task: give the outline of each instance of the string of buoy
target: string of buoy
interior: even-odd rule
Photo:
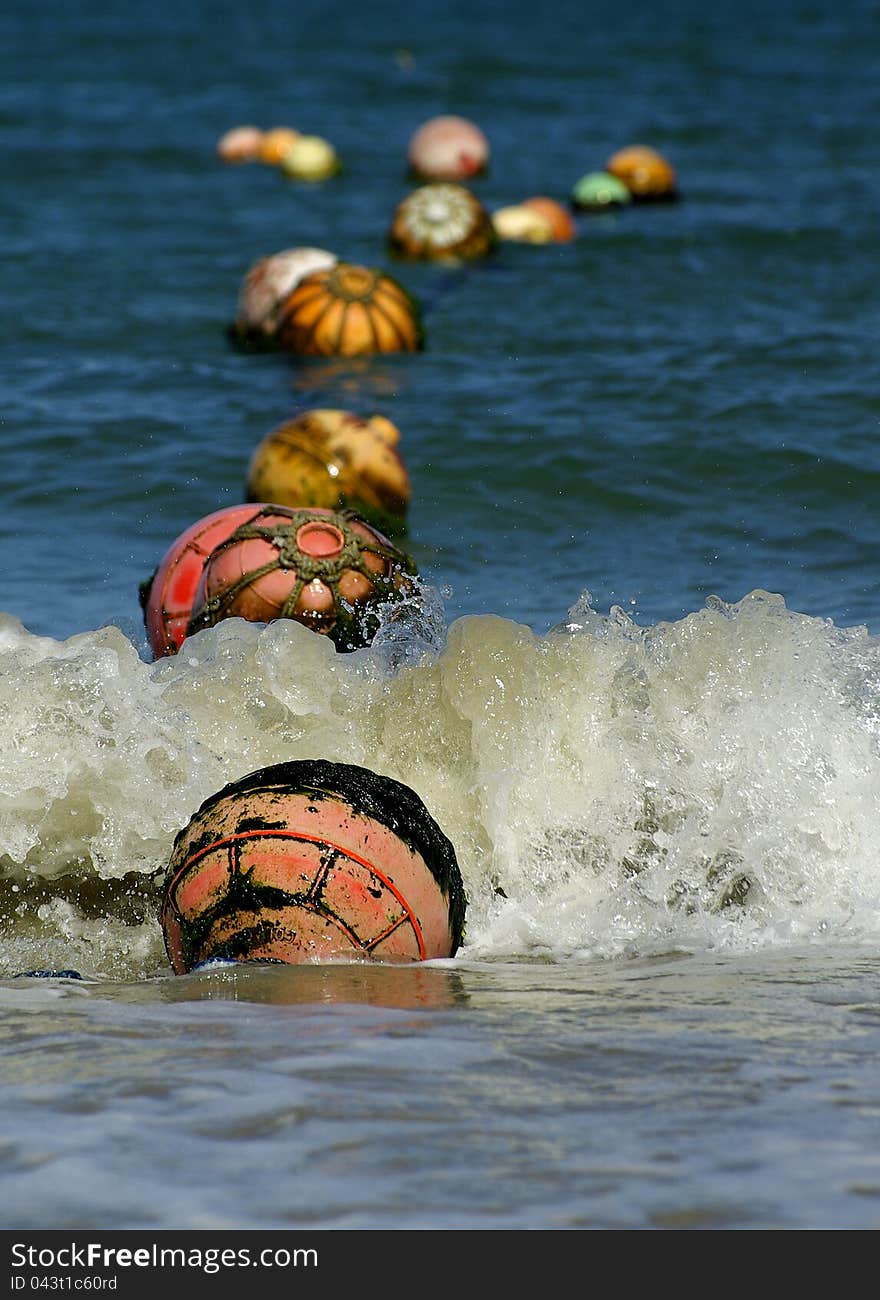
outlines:
[[[284,763],[252,772],[206,799],[177,837],[165,872],[160,920],[171,969],[182,975],[207,963],[269,961],[287,964],[331,960],[421,961],[454,956],[464,940],[467,897],[455,850],[415,790],[371,769],[321,759]],[[406,535],[410,490],[399,430],[384,414],[318,408],[280,422],[251,453],[243,501],[194,521],[174,539],[139,593],[149,645],[156,660],[178,653],[187,638],[232,616],[264,624],[282,618],[294,619],[344,653],[369,645],[380,625],[381,606],[414,596],[418,568],[399,542]],[[429,119],[411,135],[405,170],[414,187],[394,207],[387,233],[388,253],[398,260],[460,265],[486,259],[505,241],[536,245],[571,242],[579,233],[574,214],[608,212],[639,204],[673,202],[680,194],[670,161],[647,145],[629,145],[577,180],[566,202],[541,193],[490,211],[470,186],[490,169],[491,151],[486,134],[469,119],[448,114]],[[241,349],[270,349],[305,357],[356,357],[421,350],[426,344],[421,306],[395,275],[383,268],[352,263],[321,247],[294,247],[256,259],[243,277],[228,338]],[[289,180],[317,184],[338,175],[344,166],[332,142],[285,125],[264,129],[246,124],[227,131],[217,143],[217,156],[227,164],[258,163],[275,167]]]

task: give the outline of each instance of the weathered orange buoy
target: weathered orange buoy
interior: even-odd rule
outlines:
[[[461,181],[482,174],[488,169],[490,154],[489,143],[484,133],[471,120],[455,115],[440,115],[425,122],[412,136],[408,146],[407,159],[411,173],[420,178],[431,180]]]
[[[365,417],[341,409],[311,409],[273,429],[256,447],[250,461],[246,485],[247,499],[296,507],[312,505],[333,510],[350,507],[387,532],[401,530],[411,496],[408,474],[399,450],[400,431],[382,414]]]
[[[254,771],[209,797],[176,837],[166,872],[160,920],[172,970],[181,975],[208,960],[267,961],[293,964],[348,960],[408,963],[455,956],[463,938],[467,899],[454,847],[411,787],[362,767],[319,759],[285,762]]]
[[[369,644],[380,626],[379,607],[386,602],[399,599],[413,590],[414,562],[382,533],[352,510],[298,509],[265,503],[250,507],[251,514],[215,546],[202,568],[187,627],[188,636],[230,617],[240,617],[260,624],[288,617],[329,638],[339,651],[348,652]]]
[[[280,306],[304,277],[318,270],[334,266],[338,260],[333,253],[320,248],[299,247],[284,250],[260,259],[249,268],[240,289],[236,316],[231,329],[233,338],[243,343],[267,344],[274,340]]]
[[[218,510],[193,523],[170,546],[150,579],[140,585],[139,593],[149,643],[155,658],[175,654],[186,637],[186,630],[203,567],[215,546],[255,513],[253,504],[243,504]]]
[[[489,213],[479,199],[465,187],[457,183],[437,182],[421,186],[403,199],[396,208],[389,232],[389,243],[393,252],[400,256],[418,259],[454,262],[471,260],[485,256],[495,244],[496,238]]]
[[[605,170],[623,182],[629,190],[634,202],[671,201],[678,197],[675,171],[666,158],[649,146],[637,144],[625,148],[614,154],[605,165]]]
[[[286,126],[277,126],[264,132],[259,147],[258,155],[260,160],[268,165],[277,165],[299,138],[301,133],[297,130]]]
[[[551,229],[553,240],[557,242],[569,242],[577,236],[577,227],[569,211],[554,199],[544,196],[534,196],[523,201],[523,206],[531,209],[547,219]]]
[[[423,338],[419,309],[415,301],[396,280],[381,270],[341,262],[333,267],[320,270],[305,277],[279,307],[276,337],[281,347],[294,353],[325,356],[337,355],[351,357],[385,352],[416,351],[423,345]]]
[[[231,163],[251,162],[258,160],[264,132],[255,126],[244,125],[230,129],[217,142],[217,154],[224,162]]]

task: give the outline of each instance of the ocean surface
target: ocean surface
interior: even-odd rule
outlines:
[[[704,1230],[870,1229],[880,1226],[880,507],[880,165],[880,5],[788,0],[769,6],[528,4],[250,3],[24,5],[0,10],[0,211],[4,294],[0,474],[0,1228]],[[297,757],[356,763],[411,785],[455,845],[469,899],[465,944],[453,958],[415,966],[217,967],[172,975],[157,918],[158,887],[176,834],[207,795],[255,768]],[[313,406],[384,414],[397,425],[413,491],[404,544],[421,574],[420,597],[384,623],[372,645],[348,655],[296,623],[228,620],[153,663],[137,593],[174,539],[202,516],[241,501],[251,452],[276,425]],[[411,190],[405,151],[414,129],[439,112],[471,117],[491,141],[490,170],[471,187],[491,210],[540,193],[566,203],[574,183],[628,143],[650,143],[675,165],[680,201],[580,216],[574,242],[539,246],[509,243],[467,268],[393,261],[386,242],[394,206]],[[394,273],[424,308],[425,351],[342,363],[238,350],[227,337],[243,275],[260,256],[309,245]],[[318,185],[288,180],[277,167],[221,163],[218,138],[238,124],[289,125],[333,142],[344,170]]]

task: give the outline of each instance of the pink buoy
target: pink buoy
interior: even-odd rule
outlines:
[[[474,123],[462,117],[453,115],[441,115],[424,123],[410,139],[407,156],[410,171],[416,176],[424,179],[448,181],[460,181],[477,176],[488,169],[490,149],[486,136]]]
[[[140,598],[148,640],[155,658],[176,654],[187,635],[187,627],[204,566],[216,546],[255,514],[255,505],[243,504],[218,510],[197,521],[178,536],[168,549],[151,577],[140,586]]]

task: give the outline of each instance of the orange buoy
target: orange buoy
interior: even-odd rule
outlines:
[[[280,306],[304,277],[316,271],[334,266],[338,260],[334,254],[324,249],[311,247],[294,247],[261,258],[252,265],[245,276],[240,289],[235,320],[230,331],[234,339],[243,343],[268,344],[274,340]]]
[[[380,270],[341,262],[306,276],[279,306],[276,334],[279,345],[288,351],[304,355],[352,357],[380,353],[418,350],[423,344],[420,311],[415,301],[394,278]]]
[[[230,129],[217,142],[217,154],[224,162],[233,163],[251,162],[258,160],[261,145],[263,141],[263,131],[254,126],[244,125]]]
[[[362,767],[317,759],[281,763],[254,771],[209,797],[176,837],[166,872],[160,920],[169,962],[178,975],[210,960],[265,961],[295,964],[345,960],[408,963],[454,956],[463,939],[467,900],[455,849],[412,788]]]
[[[411,174],[423,179],[453,181],[466,180],[485,172],[488,168],[490,153],[489,143],[484,133],[471,120],[455,115],[441,115],[428,120],[413,135],[408,144],[407,159]]]
[[[678,197],[676,175],[674,169],[665,157],[649,146],[637,144],[626,147],[614,154],[605,165],[605,170],[623,182],[629,190],[634,202],[647,202],[670,201]]]
[[[218,510],[193,523],[170,546],[151,577],[140,585],[139,594],[149,643],[155,658],[175,654],[186,637],[194,598],[205,563],[215,546],[256,513],[253,505],[243,504]]]
[[[389,232],[389,245],[398,256],[419,259],[453,262],[472,260],[485,256],[495,244],[496,238],[489,213],[479,199],[464,186],[449,182],[437,182],[421,186],[403,199],[396,208]]]
[[[384,535],[352,510],[296,509],[266,503],[250,507],[250,514],[216,545],[203,565],[186,630],[188,636],[233,616],[261,623],[289,617],[332,640],[338,651],[350,651],[369,644],[380,624],[379,607],[385,602],[400,599],[413,590],[414,562]]]
[[[577,227],[569,211],[557,201],[549,197],[543,196],[534,196],[523,201],[523,206],[535,211],[547,219],[552,232],[552,237],[555,242],[569,242],[577,236]]]
[[[298,140],[301,133],[297,130],[284,126],[278,126],[264,132],[259,145],[258,155],[260,160],[268,165],[278,165],[284,156]]]
[[[401,530],[410,499],[409,477],[398,447],[401,432],[384,415],[361,416],[347,410],[315,409],[303,413],[272,430],[255,448],[248,469],[246,491],[249,501],[271,502],[296,507],[312,505],[332,509],[351,508],[387,532]]]

